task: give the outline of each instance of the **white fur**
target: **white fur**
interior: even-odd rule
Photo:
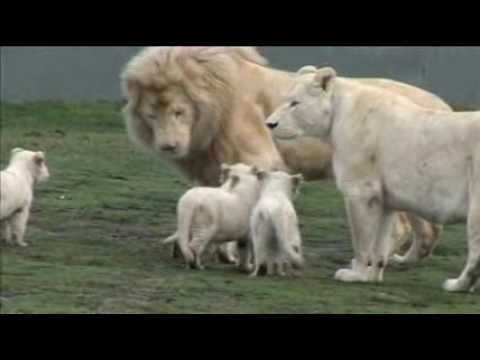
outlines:
[[[302,253],[301,235],[298,226],[298,219],[292,203],[292,199],[300,183],[302,177],[298,175],[292,176],[284,172],[262,172],[258,174],[261,181],[261,189],[260,198],[254,208],[250,222],[251,239],[253,246],[254,270],[251,276],[257,276],[261,266],[267,266],[267,275],[277,274],[283,276],[295,269],[300,269],[303,265],[304,261]]]
[[[290,94],[289,103],[282,106],[267,120],[271,125],[278,124],[273,135],[283,138],[291,138],[307,133],[330,142],[334,149],[333,162],[337,185],[345,197],[346,209],[351,228],[355,259],[353,269],[340,269],[335,276],[340,281],[382,281],[391,245],[389,233],[395,210],[409,211],[435,223],[447,224],[467,221],[468,233],[468,257],[466,266],[459,278],[448,280],[443,284],[446,291],[471,291],[480,276],[480,112],[450,112],[427,110],[414,104],[403,97],[346,79],[337,78],[333,68],[319,69],[310,81],[299,82]]]
[[[34,152],[25,150],[18,148],[11,150],[11,156],[9,165],[4,170],[0,172],[0,220],[5,226],[5,230],[6,240],[8,244],[16,244],[23,247],[27,246],[24,237],[31,207],[33,200],[33,191],[34,185],[38,182],[46,181],[49,177],[49,172],[45,162],[45,157],[43,152]]]
[[[203,269],[202,255],[209,245],[219,245],[237,240],[239,263],[240,270],[248,271],[250,264],[250,252],[248,239],[249,221],[252,209],[258,197],[259,183],[255,174],[256,170],[250,166],[239,164],[229,166],[224,164],[222,168],[223,176],[226,180],[221,187],[216,188],[210,187],[198,187],[191,189],[184,194],[179,201],[177,209],[178,225],[178,236],[174,234],[163,242],[166,243],[176,240],[188,267],[193,265],[199,269]]]

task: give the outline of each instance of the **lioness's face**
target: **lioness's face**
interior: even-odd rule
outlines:
[[[283,102],[266,121],[267,126],[271,129],[274,137],[283,140],[293,139],[304,136],[311,136],[323,138],[327,137],[330,129],[332,109],[332,83],[335,75],[328,69],[319,69],[316,73],[302,74],[297,77],[291,89],[287,94]]]
[[[152,131],[152,146],[155,151],[172,158],[181,158],[186,156],[189,152],[193,127],[195,119],[195,110],[192,103],[180,88],[172,88],[160,93],[151,92],[144,92],[138,110],[139,115],[145,123]]]

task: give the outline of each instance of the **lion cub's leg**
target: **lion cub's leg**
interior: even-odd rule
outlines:
[[[252,267],[251,268],[252,250],[252,244],[250,240],[246,239],[242,239],[237,242],[238,260],[238,268],[243,272],[250,272]]]
[[[215,234],[215,229],[212,227],[208,227],[210,228],[200,230],[196,230],[192,235],[192,241],[191,239],[190,247],[194,255],[195,261],[195,267],[200,270],[202,270],[205,268],[202,262],[202,257],[204,253],[208,246],[212,243],[214,234]]]
[[[11,219],[6,219],[3,223],[4,228],[5,240],[8,245],[13,245],[14,243],[12,240],[12,234]]]
[[[340,281],[349,282],[364,282],[371,281],[369,266],[371,262],[370,256],[371,246],[380,232],[384,217],[383,202],[379,184],[374,184],[371,182],[366,182],[364,186],[358,186],[352,192],[350,188],[344,192],[347,215],[351,231],[352,242],[355,258],[352,262],[352,269],[339,269],[335,274],[335,279]]]
[[[20,211],[16,213],[12,216],[10,221],[11,229],[13,237],[18,245],[24,247],[29,246],[24,240],[24,236],[29,216],[30,209],[27,206]]]

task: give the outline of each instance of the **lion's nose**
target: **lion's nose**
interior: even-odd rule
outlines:
[[[267,122],[267,126],[271,129],[275,129],[278,125],[280,123],[276,122]]]
[[[170,152],[174,153],[176,150],[177,146],[174,144],[166,144],[161,146],[161,151],[166,152]]]

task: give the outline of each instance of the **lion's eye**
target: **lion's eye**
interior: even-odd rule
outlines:
[[[298,104],[299,106],[299,102],[294,100],[294,102],[293,100],[290,104],[290,108],[291,106],[292,108],[297,106]]]
[[[183,115],[184,113],[184,111],[180,110],[178,110],[174,112],[174,116],[177,117],[179,117]]]

